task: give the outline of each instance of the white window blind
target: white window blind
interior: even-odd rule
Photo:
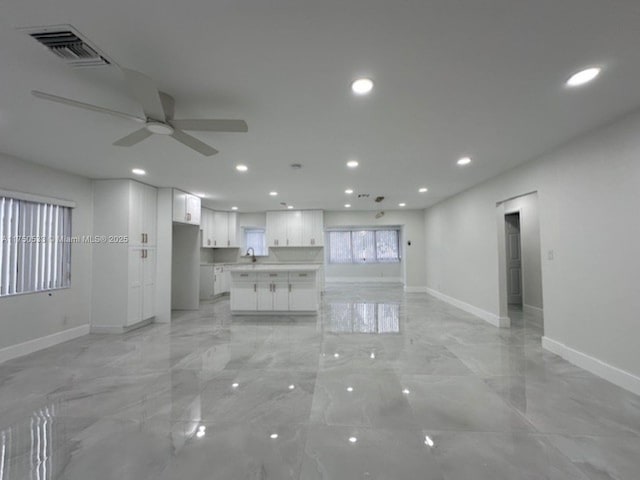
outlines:
[[[395,229],[366,229],[364,230],[343,230],[329,231],[328,237],[329,249],[329,263],[338,264],[390,263],[396,263],[400,261],[399,244],[399,231]]]
[[[71,237],[71,208],[53,204],[35,202],[0,196],[0,296],[4,296],[70,287]]]

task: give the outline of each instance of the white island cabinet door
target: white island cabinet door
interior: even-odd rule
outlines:
[[[257,307],[257,299],[256,284],[247,282],[235,282],[232,289],[230,301],[231,303],[231,309],[235,311],[256,311]]]
[[[313,283],[301,282],[303,283],[291,282],[291,291],[289,294],[289,310],[294,311],[314,311],[318,309],[318,291],[316,285]]]
[[[274,311],[273,296],[273,291],[272,293],[273,283],[266,281],[262,281],[257,284],[257,311]]]
[[[278,311],[289,311],[289,284],[286,282],[279,281],[273,283],[273,310]]]

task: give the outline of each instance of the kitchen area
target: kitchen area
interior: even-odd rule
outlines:
[[[206,302],[230,297],[231,312],[235,315],[304,314],[314,315],[318,312],[321,294],[324,287],[324,247],[323,212],[319,210],[294,210],[247,213],[220,211],[202,208],[200,218],[199,301]]]

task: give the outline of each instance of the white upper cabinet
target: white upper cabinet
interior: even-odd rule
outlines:
[[[267,212],[266,221],[266,231],[268,246],[273,247],[299,247],[320,246],[324,246],[323,217],[323,212],[318,210],[300,211],[291,210],[293,211],[283,211]]]
[[[153,187],[132,181],[129,184],[129,245],[137,245],[156,246],[157,205],[157,189]]]
[[[237,226],[237,215],[234,213],[215,211],[203,208],[201,221],[202,231],[202,248],[214,248],[237,247],[237,236],[236,232]]]
[[[268,246],[271,247],[287,246],[287,212],[273,211],[275,212],[268,211],[266,214],[266,233]]]
[[[324,230],[323,211],[307,210],[302,212],[302,244],[305,246],[324,246]]]
[[[196,196],[174,188],[173,193],[173,221],[176,222],[191,224],[196,225],[200,225],[201,215],[201,199]]]

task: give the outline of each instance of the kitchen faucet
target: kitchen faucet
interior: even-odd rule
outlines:
[[[249,256],[250,254],[249,252],[251,251],[252,262],[254,262],[254,264],[257,260],[255,254],[254,248],[252,247],[250,247],[247,249],[246,256]]]

